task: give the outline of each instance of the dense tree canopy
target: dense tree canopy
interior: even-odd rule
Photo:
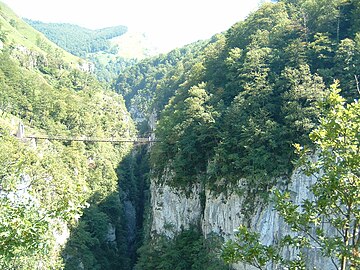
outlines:
[[[278,178],[287,179],[293,168],[294,153],[293,144],[297,143],[309,147],[322,146],[326,127],[345,127],[345,122],[351,122],[347,116],[358,114],[356,104],[341,108],[342,120],[325,121],[318,105],[328,95],[329,87],[335,79],[339,80],[344,99],[350,103],[359,96],[360,64],[360,0],[283,0],[265,3],[245,20],[206,41],[197,42],[171,52],[139,62],[124,63],[122,59],[114,60],[100,76],[109,79],[111,73],[121,71],[113,86],[117,93],[103,90],[101,85],[92,75],[73,68],[79,60],[68,55],[45,39],[40,33],[26,35],[25,27],[18,18],[6,16],[6,12],[0,9],[0,23],[13,31],[6,31],[0,26],[0,40],[6,44],[0,55],[0,267],[7,269],[18,267],[25,269],[47,269],[64,267],[68,269],[128,269],[135,261],[134,250],[142,237],[126,238],[129,229],[125,219],[125,202],[131,202],[141,215],[145,212],[139,205],[147,198],[136,199],[137,195],[146,189],[146,176],[139,176],[141,162],[136,161],[135,154],[121,162],[130,149],[127,145],[112,145],[107,143],[59,142],[23,142],[14,138],[14,123],[22,121],[31,133],[43,135],[131,138],[135,129],[125,106],[139,123],[155,113],[159,117],[155,133],[159,142],[152,146],[150,159],[152,176],[160,176],[169,168],[175,174],[168,184],[186,189],[197,183],[220,193],[243,178],[248,194],[267,194]],[[181,232],[172,242],[167,239],[148,240],[139,253],[138,269],[171,269],[176,261],[179,269],[221,269],[226,266],[209,255],[209,243],[195,230]],[[330,172],[312,191],[321,198],[304,206],[315,206],[316,214],[324,214],[320,209],[331,210],[336,205],[345,213],[351,199],[356,197],[358,190],[346,186],[352,174],[357,176],[356,165],[359,161],[348,156],[335,155],[336,168],[317,166],[347,177],[335,178],[351,193],[346,193],[347,200],[337,197],[336,188],[325,194],[333,200],[327,205],[321,192],[336,180]],[[92,31],[68,25],[55,25],[50,35],[62,33],[58,28],[69,29],[62,41],[70,37],[69,43],[62,46],[79,55],[110,49],[108,39],[124,33],[126,29],[121,27]],[[347,244],[338,239],[324,238],[320,229],[318,235],[327,241],[323,247],[325,254],[341,258],[341,264],[358,266],[358,245],[348,245],[351,241],[358,242],[351,231],[358,222],[358,212],[344,222],[339,219],[330,220],[345,236]],[[60,258],[53,232],[61,229],[63,224],[72,227],[70,239]],[[255,245],[244,251],[259,251],[263,262],[271,258],[278,259],[276,250]],[[296,219],[298,213],[279,204],[278,210]],[[332,161],[325,146],[321,161]],[[242,231],[246,241],[256,239],[256,235]],[[116,230],[116,240],[110,240],[108,232]],[[317,222],[310,211],[306,221]],[[355,170],[341,170],[344,162]],[[344,152],[351,153],[354,147],[350,145]],[[139,124],[144,135],[148,130]],[[137,230],[143,225],[139,222],[135,224]],[[28,22],[41,27],[40,22]]]
[[[76,25],[63,23],[43,23],[43,22],[26,19],[25,21],[30,25],[39,31],[45,34],[48,39],[67,51],[75,55],[82,57],[86,56],[86,53],[92,53],[102,51],[107,51],[111,49],[111,45],[109,41],[112,38],[123,35],[127,30],[127,26],[119,26],[93,30],[81,27]]]
[[[204,239],[200,233],[195,228],[191,228],[181,232],[171,241],[163,237],[158,238],[151,241],[139,249],[140,257],[135,269],[142,270],[142,269],[155,270],[169,270],[173,269],[182,270],[224,270],[229,268],[218,258],[218,253],[221,243],[215,236]]]
[[[358,269],[360,265],[359,250],[360,230],[359,232],[360,210],[359,186],[360,174],[359,170],[360,156],[359,130],[360,126],[360,107],[357,101],[350,104],[344,104],[344,100],[339,94],[338,85],[334,85],[331,92],[321,105],[322,111],[319,125],[310,133],[310,137],[317,147],[317,156],[315,160],[310,156],[315,153],[305,150],[296,144],[297,149],[302,155],[300,162],[307,174],[315,176],[318,180],[309,187],[314,196],[305,200],[299,205],[293,203],[290,193],[275,190],[275,208],[294,232],[292,235],[285,235],[275,244],[267,246],[260,243],[258,234],[251,232],[243,225],[239,228],[235,241],[227,242],[223,254],[226,261],[232,263],[245,262],[262,269],[273,263],[291,269],[310,269],[312,265],[307,265],[304,250],[317,248],[324,257],[330,258],[334,265],[335,269]],[[291,258],[284,257],[282,251],[292,245],[298,256]]]
[[[22,122],[25,126],[25,135],[32,135],[66,137],[80,137],[129,138],[135,135],[134,127],[121,96],[109,91],[104,90],[92,75],[66,65],[66,60],[60,57],[52,62],[51,58],[52,54],[42,55],[43,62],[39,62],[35,65],[28,65],[33,59],[13,45],[6,42],[0,54],[0,213],[0,269],[61,269],[64,263],[60,255],[61,247],[58,238],[67,231],[63,226],[71,228],[78,225],[77,221],[89,204],[93,207],[85,212],[86,219],[79,225],[97,223],[100,218],[107,217],[108,209],[96,206],[117,193],[118,177],[116,171],[117,166],[130,149],[130,145],[112,145],[108,143],[60,142],[20,140],[14,137],[18,123]],[[96,227],[100,232],[94,236],[93,240],[107,243],[103,236],[108,232],[107,223],[105,229],[100,222]],[[117,248],[107,246],[112,253]],[[77,243],[85,240],[81,237]],[[72,253],[73,258],[79,254]],[[92,217],[93,212],[98,213]],[[69,254],[64,254],[65,259]]]
[[[295,157],[291,144],[296,143],[309,144],[308,134],[318,124],[319,110],[316,103],[323,99],[330,84],[337,78],[344,89],[342,95],[350,101],[358,94],[359,29],[355,18],[359,11],[358,2],[354,0],[340,1],[279,1],[275,3],[265,3],[245,20],[236,24],[225,33],[215,36],[206,43],[192,44],[187,54],[172,58],[180,51],[176,50],[167,55],[142,62],[127,70],[117,79],[116,89],[125,96],[127,106],[141,115],[148,115],[155,110],[160,116],[156,134],[163,143],[156,145],[153,150],[153,165],[157,174],[170,166],[176,173],[173,185],[197,182],[196,175],[206,175],[207,183],[212,185],[220,180],[224,183],[245,177],[254,184],[255,190],[265,190],[274,184],[274,177],[288,175],[292,169],[292,161]],[[195,102],[202,107],[201,120],[197,109],[184,108],[194,96],[195,89],[201,89],[203,98]]]

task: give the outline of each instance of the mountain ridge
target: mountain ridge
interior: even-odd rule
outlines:
[[[111,82],[115,77],[127,67],[142,59],[156,55],[160,52],[152,43],[146,35],[142,33],[130,30],[125,26],[117,26],[98,29],[90,29],[73,24],[61,23],[47,23],[26,19],[28,23],[65,50],[94,64],[94,72],[101,81]]]
[[[127,27],[122,25],[109,27],[98,29],[91,29],[79,26],[79,25],[67,23],[44,23],[44,22],[25,19],[27,23],[42,33],[59,46],[71,53],[80,57],[86,57],[86,53],[95,53],[101,51],[110,51],[111,49],[110,39],[123,35],[128,31]]]

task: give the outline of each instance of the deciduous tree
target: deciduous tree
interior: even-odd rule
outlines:
[[[305,174],[317,176],[317,181],[310,187],[315,199],[305,199],[301,205],[295,205],[291,200],[290,194],[286,192],[275,191],[275,208],[294,232],[296,236],[285,236],[278,245],[266,246],[260,243],[258,234],[249,232],[245,227],[240,227],[236,240],[227,243],[223,253],[225,261],[234,263],[241,261],[249,263],[262,270],[269,262],[275,262],[279,264],[284,264],[293,269],[306,269],[302,256],[294,260],[287,260],[281,257],[281,248],[290,244],[302,254],[305,248],[315,246],[320,250],[322,255],[331,259],[338,270],[359,269],[360,263],[359,247],[360,243],[360,171],[359,167],[360,161],[360,104],[356,101],[350,104],[345,104],[344,99],[340,96],[336,83],[328,97],[321,103],[322,115],[320,119],[320,125],[309,135],[317,148],[317,161],[309,161],[309,152],[296,145],[296,149],[301,153],[300,163],[304,168]]]

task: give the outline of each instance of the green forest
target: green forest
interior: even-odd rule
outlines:
[[[108,51],[112,49],[109,40],[115,37],[120,36],[127,32],[127,26],[117,26],[94,30],[81,27],[76,25],[64,23],[44,23],[27,19],[24,21],[37,30],[45,34],[47,38],[65,50],[79,57],[85,57],[87,53],[95,53],[101,51]]]
[[[249,217],[253,214],[255,197],[264,204],[275,202],[275,208],[294,232],[305,232],[318,242],[323,256],[331,258],[338,269],[358,269],[360,265],[360,200],[359,196],[360,158],[359,129],[360,110],[358,100],[360,93],[360,0],[281,0],[264,3],[256,10],[224,32],[164,54],[138,61],[119,59],[103,64],[93,53],[113,53],[109,40],[128,31],[125,26],[91,30],[68,24],[51,24],[21,19],[0,1],[0,146],[0,269],[50,269],[191,270],[232,269],[232,263],[244,262],[260,269],[267,269],[269,262],[291,269],[310,269],[314,267],[305,264],[301,248],[310,246],[303,238],[286,238],[275,247],[261,245],[258,235],[245,224],[241,224],[234,240],[226,243],[219,235],[204,236],[199,223],[182,230],[171,239],[163,235],[153,235],[151,231],[151,181],[189,193],[195,185],[217,194],[235,193],[244,195],[245,207],[244,214]],[[303,202],[302,211],[292,204],[288,193],[277,192],[279,178],[288,185],[294,169],[303,165],[306,174],[324,174],[312,188],[316,200]],[[155,136],[157,142],[150,145],[105,142],[40,140],[30,139],[26,135],[74,138],[104,138],[133,140],[137,137]],[[342,237],[328,237],[321,228],[311,232],[323,219],[327,220]],[[288,245],[300,250],[301,255],[293,261],[282,258],[280,250]],[[97,66],[97,73],[82,71],[80,67],[91,62]],[[25,126],[25,138],[16,138],[19,122]],[[308,159],[314,152],[318,153],[318,162],[309,163]],[[174,175],[163,184],[161,179],[169,170]],[[155,131],[149,121],[155,114],[157,118]],[[241,187],[236,186],[240,179],[245,180]]]
[[[323,99],[334,80],[340,80],[341,93],[349,102],[358,97],[359,51],[360,46],[358,1],[280,1],[275,4],[265,4],[245,20],[235,25],[225,33],[216,35],[206,44],[196,43],[154,59],[150,59],[130,68],[116,80],[115,89],[124,96],[127,105],[137,108],[140,113],[148,115],[155,109],[160,115],[156,135],[163,143],[156,145],[152,152],[154,171],[160,173],[168,166],[177,173],[173,185],[187,186],[198,180],[196,176],[204,175],[206,183],[216,189],[217,180],[224,178],[230,182],[244,176],[260,191],[269,189],[275,176],[288,175],[292,170],[292,161],[295,157],[292,143],[309,144],[309,133],[318,123],[319,110],[317,103]],[[304,26],[304,16],[308,23]]]
[[[123,243],[111,242],[105,239],[110,221],[114,220],[113,226],[120,227],[118,220],[122,214],[118,185],[119,178],[117,170],[120,163],[131,152],[131,144],[114,145],[110,143],[34,140],[24,138],[20,140],[14,137],[19,121],[25,125],[25,135],[65,137],[90,137],[131,139],[136,136],[135,127],[127,111],[123,98],[112,91],[104,89],[93,75],[81,71],[75,67],[74,61],[83,61],[74,57],[68,58],[63,50],[47,42],[37,43],[41,33],[28,31],[27,26],[1,3],[1,40],[4,46],[0,53],[0,108],[1,112],[0,151],[1,173],[0,206],[0,269],[75,269],[79,266],[72,268],[73,262],[82,258],[88,269],[104,269],[92,254],[92,249],[111,249],[117,259],[112,262],[113,269],[127,258],[126,249],[120,247]],[[64,250],[60,249],[59,240],[68,234],[72,240],[67,243]],[[17,38],[27,33],[27,45]],[[64,251],[72,259],[65,262],[61,255]],[[21,50],[25,46],[30,50]]]
[[[235,191],[244,194],[249,207],[242,210],[251,217],[254,198],[262,198],[266,204],[277,179],[289,181],[297,159],[294,143],[313,149],[317,146],[308,136],[319,125],[322,113],[321,103],[331,93],[330,88],[338,79],[342,95],[349,104],[359,98],[360,23],[360,1],[298,1],[280,1],[264,4],[256,11],[224,33],[215,35],[207,42],[195,43],[162,56],[144,61],[125,71],[115,82],[115,90],[123,95],[128,108],[136,108],[135,114],[148,116],[156,112],[159,118],[155,137],[162,142],[154,146],[149,156],[154,179],[159,179],[167,171],[173,172],[174,176],[165,183],[189,191],[193,185],[202,185],[216,193],[229,192],[229,186],[236,186],[238,179],[245,179],[246,183]],[[247,254],[237,254],[227,258],[229,262],[245,261],[255,254],[262,254],[259,249],[246,249]],[[359,154],[355,152],[353,158],[356,164],[353,172],[359,180]],[[349,226],[356,226],[358,219],[358,200]],[[359,149],[359,134],[355,127],[355,141],[352,147]],[[150,259],[150,255],[145,252],[140,254],[140,260]],[[352,119],[358,119],[360,114],[357,110]],[[328,257],[342,256],[327,252]],[[324,246],[333,250],[336,244]],[[355,250],[360,248],[354,239]],[[304,269],[293,265],[291,269]],[[245,247],[239,244],[234,250]],[[359,238],[358,230],[354,237]],[[263,265],[255,265],[262,269]],[[358,260],[352,265],[358,265]]]
[[[74,55],[82,58],[90,62],[94,65],[94,74],[96,75],[97,79],[103,82],[110,83],[122,70],[136,62],[136,59],[127,59],[117,55],[118,49],[117,45],[112,44],[111,39],[124,35],[128,30],[126,26],[116,26],[93,30],[75,25],[64,23],[46,23],[38,21],[34,21],[29,19],[24,19],[25,22],[35,29],[42,33],[51,41],[66,51]]]

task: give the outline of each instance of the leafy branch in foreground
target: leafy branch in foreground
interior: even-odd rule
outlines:
[[[309,151],[297,145],[294,146],[301,156],[299,165],[303,167],[306,175],[315,176],[318,180],[309,188],[313,195],[313,199],[306,199],[298,206],[292,201],[289,192],[284,193],[274,190],[275,208],[294,233],[292,236],[288,235],[283,238],[279,244],[267,246],[262,244],[259,239],[259,234],[250,232],[246,227],[240,227],[235,240],[227,242],[224,248],[223,257],[227,263],[245,262],[261,269],[272,263],[283,265],[290,269],[307,269],[315,265],[305,265],[303,254],[305,248],[315,248],[321,251],[322,256],[329,258],[333,263],[336,269],[360,269],[360,254],[359,250],[360,240],[360,145],[359,141],[360,121],[360,105],[357,100],[350,104],[345,104],[345,100],[339,95],[338,82],[331,87],[331,93],[320,105],[322,112],[320,119],[320,125],[310,134],[310,138],[318,148],[316,161],[309,159]],[[281,257],[282,249],[286,246],[291,246],[298,251],[299,256],[294,259]]]

